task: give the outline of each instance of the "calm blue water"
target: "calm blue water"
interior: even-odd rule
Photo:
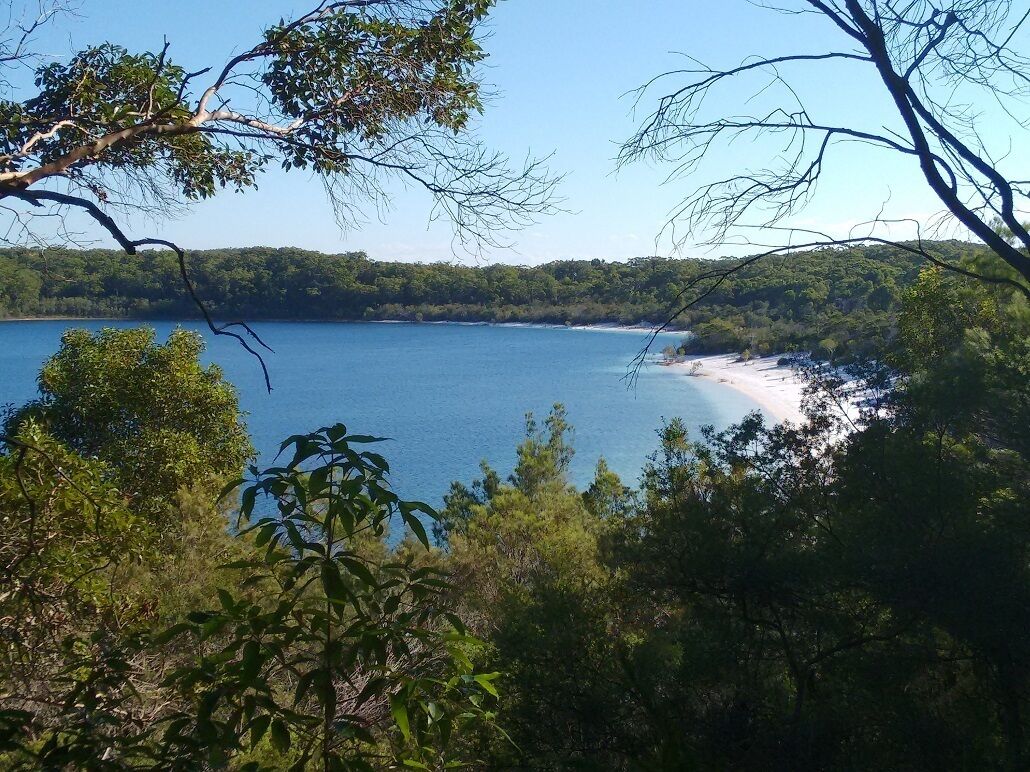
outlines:
[[[301,323],[255,323],[254,327],[276,353],[267,356],[274,391],[266,394],[258,365],[236,342],[208,335],[206,359],[218,363],[239,390],[249,429],[262,462],[270,462],[283,438],[341,420],[351,431],[393,438],[378,449],[391,461],[393,485],[400,495],[439,504],[452,480],[472,481],[483,458],[505,475],[512,469],[527,410],[543,419],[553,402],[562,401],[575,428],[572,478],[580,486],[589,481],[599,455],[630,484],[635,484],[647,456],[657,448],[657,430],[663,419],[679,416],[692,428],[708,423],[724,427],[757,407],[745,397],[712,381],[682,377],[654,365],[645,369],[632,390],[621,377],[643,342],[643,333],[476,325]],[[36,395],[36,375],[42,362],[58,348],[61,334],[68,327],[133,326],[128,322],[0,322],[0,404],[21,404]],[[160,341],[176,325],[156,321]],[[657,344],[655,350],[680,338],[673,334]],[[185,323],[185,327],[206,332],[200,325]]]

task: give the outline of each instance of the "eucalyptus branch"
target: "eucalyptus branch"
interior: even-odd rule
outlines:
[[[176,252],[185,288],[214,334],[236,337],[260,362],[268,386],[268,371],[254,345],[266,348],[252,329],[241,322],[215,324],[191,281],[183,248],[161,239],[132,237],[114,215],[139,209],[156,216],[229,187],[241,191],[254,187],[259,173],[274,162],[286,169],[307,169],[321,178],[341,225],[356,219],[361,206],[388,200],[387,179],[423,188],[434,200],[429,219],[448,216],[461,245],[500,245],[503,235],[557,209],[556,179],[538,159],[512,165],[505,156],[484,150],[468,130],[472,116],[482,108],[476,64],[485,57],[477,43],[478,27],[490,4],[474,0],[322,0],[294,19],[270,27],[255,45],[227,59],[221,67],[186,72],[173,62],[168,40],[156,53],[134,54],[108,43],[77,53],[70,62],[45,64],[37,73],[38,95],[12,106],[0,144],[0,198],[32,205],[27,217],[0,202],[0,211],[11,212],[12,236],[46,242],[47,236],[31,231],[32,216],[77,210],[87,215],[130,254],[143,246],[165,246]],[[215,71],[194,100],[190,88]],[[58,181],[73,191],[57,192]]]

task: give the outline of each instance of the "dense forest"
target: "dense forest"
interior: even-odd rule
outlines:
[[[557,261],[536,267],[379,262],[361,253],[329,255],[293,249],[246,248],[195,252],[189,254],[189,267],[200,297],[219,318],[526,322],[563,324],[663,322],[675,308],[712,287],[712,281],[688,288],[697,276],[730,267],[739,261],[728,259],[714,261],[641,258],[627,262]],[[756,355],[806,349],[827,357],[869,347],[891,336],[901,293],[917,276],[920,261],[896,248],[865,246],[764,259],[734,274],[676,320],[675,328],[690,330],[697,336],[687,343],[691,351],[750,351]],[[54,316],[148,318],[194,318],[198,313],[184,288],[173,252],[144,252],[134,256],[115,251],[0,251],[0,316]],[[942,258],[959,262],[975,254],[972,246],[958,242],[937,242],[931,247]]]
[[[1012,148],[1026,135],[1027,13],[1005,0],[754,3],[786,25],[739,36],[745,17],[694,26],[731,64],[686,64],[637,91],[640,128],[619,147],[617,164],[654,163],[682,192],[665,234],[711,245],[819,238],[820,249],[752,262],[657,259],[565,261],[534,267],[394,263],[286,249],[251,248],[190,253],[136,229],[224,191],[248,192],[266,170],[320,181],[340,221],[359,222],[364,208],[387,205],[398,181],[428,194],[460,243],[489,248],[558,208],[560,178],[531,156],[520,164],[480,142],[482,30],[494,0],[316,0],[296,18],[271,20],[250,44],[211,23],[188,70],[175,47],[133,50],[99,39],[65,57],[57,40],[94,34],[75,3],[53,0],[0,24],[0,192],[6,249],[0,252],[0,317],[196,318],[179,259],[216,318],[655,324],[679,308],[684,352],[812,352],[789,360],[807,379],[802,421],[768,425],[759,413],[691,435],[675,416],[655,427],[662,443],[632,488],[600,459],[585,490],[568,479],[575,438],[562,404],[527,420],[512,469],[490,467],[441,491],[394,491],[387,445],[355,425],[297,426],[269,468],[259,468],[236,387],[203,358],[204,337],[178,327],[163,341],[145,324],[89,331],[70,326],[39,372],[37,396],[0,415],[0,769],[18,772],[371,772],[375,770],[835,772],[1030,769],[1030,233],[1030,193]],[[945,214],[916,227],[961,229],[985,247],[950,241],[889,248],[809,230],[825,217],[890,227],[893,207],[862,213],[865,152],[884,153],[922,186],[897,212],[937,200]],[[160,39],[150,4],[137,4],[131,21],[104,13],[113,40]],[[581,119],[608,126],[584,101],[582,73],[544,62],[542,87],[572,85]],[[42,248],[74,233],[81,216],[124,251]],[[532,57],[559,20],[541,12],[517,37]],[[800,217],[828,175],[850,196]],[[390,378],[418,378],[409,360],[384,353]],[[805,104],[825,84],[853,84],[845,97]],[[656,47],[626,26],[623,51]],[[655,11],[642,28],[691,26]],[[826,21],[813,54],[810,20]],[[576,16],[573,35],[598,26]]]
[[[376,440],[338,425],[287,438],[274,469],[246,468],[251,448],[233,388],[215,367],[200,365],[201,337],[179,329],[163,344],[147,328],[69,332],[40,372],[40,397],[7,416],[0,475],[5,590],[0,605],[0,766],[12,769],[450,769],[1021,770],[1030,762],[1030,529],[1029,309],[1025,299],[927,269],[901,297],[894,342],[842,380],[838,368],[813,372],[806,425],[766,426],[759,415],[692,439],[677,419],[660,428],[662,445],[634,491],[599,461],[593,482],[583,491],[568,483],[572,431],[559,404],[541,424],[531,416],[510,475],[483,465],[481,479],[453,483],[441,513],[392,492]],[[838,406],[856,391],[866,397],[861,417],[841,413]]]

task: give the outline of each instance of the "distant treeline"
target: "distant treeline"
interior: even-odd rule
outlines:
[[[214,315],[220,318],[525,322],[563,324],[658,322],[697,290],[683,291],[698,274],[734,265],[736,260],[638,258],[627,262],[559,261],[533,267],[372,261],[362,251],[331,255],[300,250],[253,247],[190,252],[189,267],[199,293]],[[916,278],[921,262],[902,251],[878,245],[765,259],[732,276],[675,323],[696,335],[685,346],[692,352],[750,351],[755,354],[811,349],[823,355],[839,355],[867,348],[890,337],[900,294]],[[148,251],[134,256],[111,250],[51,250],[7,250],[0,252],[0,317],[60,316],[138,318],[195,318],[198,314],[185,291],[173,253]],[[933,247],[943,257],[954,261],[972,255],[975,247],[959,242],[938,242]]]

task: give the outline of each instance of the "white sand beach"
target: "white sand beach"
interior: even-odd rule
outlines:
[[[777,364],[779,355],[752,359],[745,363],[734,354],[690,357],[665,366],[686,376],[701,377],[717,381],[746,395],[763,408],[778,421],[789,421],[799,424],[805,420],[801,407],[805,382],[790,366]],[[700,362],[700,368],[695,370],[695,362]]]

